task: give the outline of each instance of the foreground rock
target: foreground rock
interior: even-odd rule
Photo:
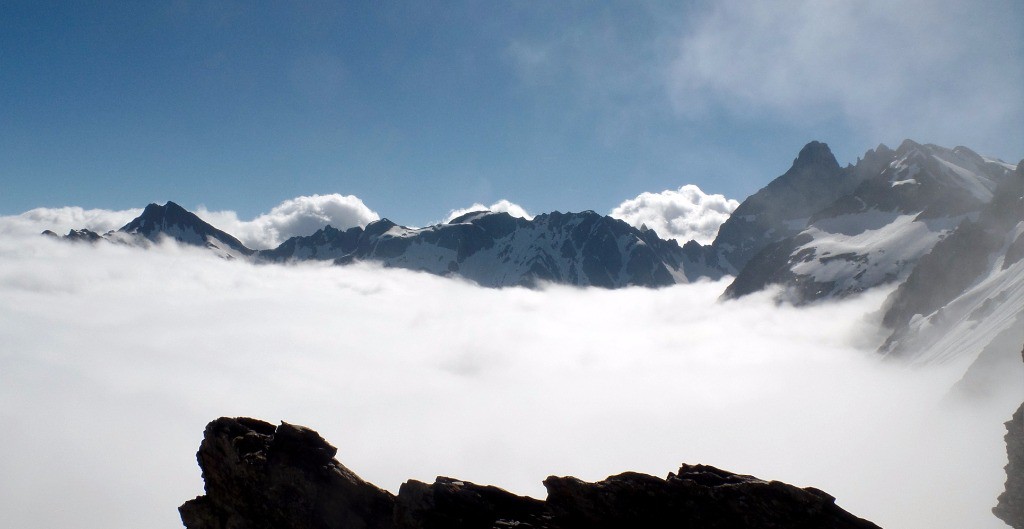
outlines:
[[[178,510],[187,529],[393,528],[398,529],[489,529],[500,528],[539,529],[666,528],[670,527],[737,528],[865,529],[878,527],[837,507],[832,497],[821,491],[732,473],[702,465],[684,465],[665,479],[637,473],[624,473],[593,484],[570,477],[550,477],[543,482],[549,494],[546,501],[515,495],[499,488],[439,477],[432,485],[412,480],[402,484],[397,497],[364,481],[334,459],[337,450],[312,430],[284,423],[279,426],[248,418],[219,418],[208,425],[197,456],[206,484],[206,495],[186,502]]]
[[[1009,525],[1017,529],[1024,529],[1024,402],[1013,415],[1011,420],[1006,423],[1007,433],[1005,437],[1007,447],[1008,463],[1005,468],[1007,477],[1004,492],[999,496],[997,506],[993,509],[993,513]]]

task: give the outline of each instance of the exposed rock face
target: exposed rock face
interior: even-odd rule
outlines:
[[[731,473],[704,465],[686,465],[664,479],[637,473],[624,473],[593,484],[570,477],[549,477],[544,483],[548,493],[547,501],[518,496],[498,488],[439,477],[432,485],[412,480],[402,485],[397,497],[366,482],[333,459],[336,450],[312,430],[284,423],[277,427],[251,418],[222,418],[209,423],[197,456],[206,484],[206,495],[187,502],[178,509],[187,529],[289,529],[293,528],[382,529],[484,529],[505,528],[564,529],[727,528],[870,529],[878,526],[849,514],[834,504],[834,498],[821,491]]]
[[[1008,463],[1005,468],[1007,477],[1004,492],[999,496],[997,505],[993,510],[994,514],[1015,529],[1024,529],[1024,402],[1013,415],[1011,420],[1006,423],[1007,433],[1005,437],[1007,447]]]
[[[220,418],[207,426],[197,457],[205,481],[206,495],[187,502],[179,508],[183,523],[190,529],[329,528],[380,529],[392,527],[390,521],[394,500],[391,494],[364,481],[334,459],[337,450],[312,430],[283,423],[277,427],[258,420],[243,418]]]

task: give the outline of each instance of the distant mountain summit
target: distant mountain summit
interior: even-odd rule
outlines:
[[[123,234],[140,236],[152,242],[157,242],[164,238],[170,238],[184,244],[206,247],[229,255],[236,253],[245,256],[253,255],[255,251],[247,248],[235,237],[216,228],[174,202],[168,201],[163,207],[154,203],[149,204],[139,216],[118,230]]]
[[[742,202],[720,228],[717,237],[710,246],[711,253],[717,256],[723,269],[734,275],[742,270],[753,257],[770,244],[795,234],[804,228],[809,217],[826,207],[854,187],[855,183],[848,178],[825,143],[812,141],[803,148],[788,171]]]

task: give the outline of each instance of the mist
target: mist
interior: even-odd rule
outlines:
[[[395,493],[402,481],[446,475],[543,498],[542,479],[551,474],[594,480],[629,470],[663,476],[685,462],[710,464],[732,471],[826,490],[847,510],[887,528],[1005,528],[990,512],[1004,479],[1003,423],[1018,403],[1012,395],[963,403],[948,395],[964,365],[911,369],[873,356],[882,335],[872,321],[887,291],[875,290],[853,300],[798,308],[775,305],[771,292],[718,303],[727,282],[706,282],[661,289],[484,289],[463,281],[371,266],[254,265],[217,259],[199,250],[166,244],[149,251],[109,245],[67,244],[40,237],[0,238],[0,418],[7,427],[0,441],[0,509],[10,527],[181,528],[176,506],[203,492],[195,456],[205,423],[219,416],[248,416],[311,426],[339,449],[338,460],[364,478]]]

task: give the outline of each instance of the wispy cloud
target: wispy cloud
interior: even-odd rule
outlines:
[[[872,146],[880,141],[897,142],[908,137],[951,146],[969,145],[993,155],[1018,156],[1024,133],[1018,125],[1024,117],[1023,11],[1015,0],[995,0],[979,3],[950,0],[857,0],[837,3],[806,0],[755,2],[728,0],[674,5],[641,2],[626,13],[595,9],[570,18],[556,31],[511,37],[506,54],[526,89],[566,92],[576,120],[582,114],[596,123],[601,137],[616,143],[652,133],[752,127],[813,131],[830,130],[837,136],[855,135],[858,143]]]
[[[662,289],[481,289],[467,283],[412,272],[361,266],[257,266],[217,259],[199,250],[168,244],[146,251],[109,245],[67,245],[36,237],[0,239],[0,415],[6,427],[0,450],[18,456],[0,458],[0,509],[11,526],[140,527],[180,527],[175,506],[203,490],[194,456],[205,422],[219,415],[246,415],[312,425],[340,448],[339,458],[362,476],[394,491],[407,478],[430,480],[441,473],[541,496],[540,480],[553,473],[596,479],[628,469],[663,475],[683,462],[700,462],[829,491],[846,508],[889,528],[998,527],[988,511],[1003,479],[1002,408],[951,408],[937,406],[958,373],[943,369],[910,371],[872,359],[872,328],[862,316],[878,306],[884,293],[808,308],[776,307],[768,294],[717,304],[724,283],[701,283]]]
[[[669,71],[669,89],[674,106],[683,116],[697,116],[722,108],[733,114],[775,119],[806,126],[837,119],[868,136],[891,141],[906,137],[945,143],[1004,147],[1022,139],[1018,125],[1024,111],[1024,67],[1020,54],[1024,43],[1020,5],[1009,0],[978,3],[925,0],[826,2],[791,0],[783,2],[714,2],[707,11],[695,17],[678,39],[678,53]]]

